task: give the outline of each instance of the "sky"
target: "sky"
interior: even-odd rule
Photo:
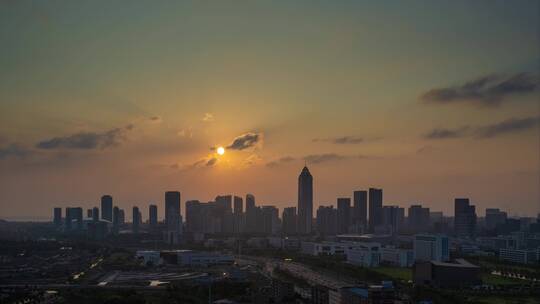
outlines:
[[[487,207],[501,208],[516,216],[536,216],[540,211],[540,9],[538,1],[54,1],[13,1],[0,1],[0,218],[52,216],[52,207],[80,206],[87,208],[98,206],[101,195],[112,194],[115,204],[131,213],[131,206],[138,205],[146,218],[148,204],[157,202],[161,218],[165,190],[179,190],[183,200],[211,201],[218,194],[255,194],[257,205],[296,206],[298,175],[306,163],[314,178],[314,206],[336,204],[337,197],[351,197],[353,191],[376,187],[383,188],[384,204],[406,207],[417,203],[452,216],[455,197],[469,197],[482,217]],[[219,146],[226,148],[223,156],[215,152]]]

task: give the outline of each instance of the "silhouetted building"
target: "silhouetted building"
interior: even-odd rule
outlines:
[[[492,230],[496,229],[498,225],[502,225],[506,222],[507,218],[507,213],[502,211],[499,210],[501,209],[495,208],[488,208],[486,209],[485,218],[485,223],[486,229],[491,230]]]
[[[408,210],[408,223],[409,229],[416,233],[421,232],[427,232],[429,228],[430,220],[430,208],[425,208],[420,205],[411,205]]]
[[[215,198],[216,212],[217,212],[216,216],[221,219],[221,232],[226,234],[230,234],[234,232],[234,221],[232,205],[233,198],[232,195],[226,195],[224,196],[218,196]]]
[[[61,226],[62,224],[62,208],[57,207],[55,208],[54,209],[54,213],[53,222],[55,226]]]
[[[186,230],[192,233],[195,232],[203,232],[203,221],[201,209],[201,203],[197,200],[186,201],[185,207],[186,225]]]
[[[141,214],[138,207],[134,206],[133,208],[132,217],[132,232],[135,234],[139,233],[139,228],[142,220],[141,218]]]
[[[101,210],[102,214],[101,215],[102,219],[112,222],[112,217],[113,201],[112,196],[108,195],[105,195],[101,197]]]
[[[243,202],[242,197],[236,196],[234,196],[234,213],[237,214],[242,214],[243,212]]]
[[[266,234],[275,234],[278,232],[279,228],[279,210],[274,206],[262,206],[261,208],[263,221],[262,222],[263,230],[262,232]]]
[[[297,220],[296,207],[289,207],[283,209],[282,218],[282,230],[284,234],[288,235],[292,235],[297,233]]]
[[[402,228],[404,220],[404,209],[397,206],[383,206],[382,213],[383,213],[382,224],[386,228],[389,233],[395,233],[399,232]]]
[[[99,209],[98,207],[94,207],[92,210],[92,218],[94,222],[100,221],[99,220]]]
[[[475,205],[470,205],[469,198],[456,198],[455,201],[454,229],[457,236],[465,236],[470,237],[474,235],[476,231],[476,225],[477,217],[475,211]]]
[[[83,209],[80,207],[67,207],[66,209],[66,213],[65,224],[66,230],[70,230],[75,229],[79,230],[83,228]]]
[[[116,205],[113,209],[112,229],[112,231],[113,234],[117,234],[119,233],[120,217],[120,210]]]
[[[149,225],[153,228],[155,228],[157,226],[158,220],[158,210],[157,205],[152,204],[150,205],[149,206]]]
[[[382,189],[369,188],[369,230],[373,232],[377,226],[382,225],[382,216],[383,194]]]
[[[180,212],[181,196],[180,192],[176,191],[169,191],[165,193],[165,219],[167,227],[166,233],[166,239],[167,243],[172,244],[176,244],[180,241],[180,237],[182,232],[182,220]]]
[[[337,201],[337,206],[338,234],[345,234],[349,232],[349,228],[351,216],[351,202],[350,198],[338,198]]]
[[[243,201],[242,197],[236,196],[235,195],[233,199],[234,215],[234,225],[233,229],[235,234],[243,233],[244,232],[245,224],[245,216],[243,210]]]
[[[338,213],[336,209],[332,206],[320,206],[317,210],[317,219],[316,217],[317,231],[322,235],[327,235],[329,236],[337,234],[338,226]]]
[[[365,228],[367,227],[367,202],[368,200],[367,191],[354,191],[353,196],[353,224]]]
[[[297,229],[300,234],[310,234],[312,231],[313,209],[313,179],[307,167],[304,167],[298,178],[298,225]]]
[[[257,213],[255,203],[255,199],[254,195],[250,194],[246,194],[246,211],[245,209],[246,216],[246,221],[245,232],[252,233],[256,232],[257,228]]]
[[[125,224],[126,220],[125,222],[125,214],[124,209],[119,209],[119,219],[118,223],[121,225]]]
[[[92,218],[93,216],[93,212],[92,208],[88,208],[90,209],[87,209],[87,213],[86,217],[88,218]]]

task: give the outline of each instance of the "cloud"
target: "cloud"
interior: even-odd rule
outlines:
[[[342,160],[347,158],[346,156],[333,153],[327,153],[323,154],[316,154],[305,156],[304,159],[307,162],[311,164],[317,164],[330,161]]]
[[[266,165],[268,167],[273,168],[283,164],[291,162],[297,159],[293,158],[295,157],[286,156],[284,157],[282,157],[273,161],[268,162]]]
[[[528,73],[520,73],[518,74],[504,76],[498,75],[490,75],[484,76],[461,85],[444,88],[439,88],[430,90],[424,93],[420,98],[423,102],[431,104],[439,104],[468,103],[483,106],[487,106],[491,107],[498,106],[507,96],[514,95],[520,95],[536,91],[540,86],[539,76]]]
[[[366,140],[362,137],[354,136],[340,136],[342,137],[324,138],[316,138],[311,141],[316,142],[330,142],[336,144],[358,144],[363,142]]]
[[[214,120],[214,115],[211,113],[205,113],[202,119],[202,121],[207,122],[213,122]]]
[[[162,122],[162,118],[158,116],[153,116],[149,118],[149,121],[152,123],[154,123],[158,124]]]
[[[19,158],[24,158],[28,156],[33,153],[33,151],[19,144],[15,143],[10,144],[3,147],[0,147],[0,159],[4,159],[12,157]]]
[[[262,133],[254,133],[250,132],[239,136],[235,138],[231,144],[227,146],[227,149],[236,150],[244,150],[262,144],[262,140],[263,136]]]
[[[133,129],[134,125],[129,125],[123,128],[116,128],[101,133],[95,132],[82,132],[63,137],[56,137],[38,142],[36,148],[49,150],[54,149],[79,149],[83,150],[98,149],[103,149],[118,146],[121,142],[125,140],[125,132]]]
[[[494,124],[481,127],[477,129],[475,133],[475,137],[480,138],[490,138],[501,135],[510,133],[514,133],[533,128],[534,127],[540,124],[540,117],[528,117],[524,118],[513,118]]]
[[[211,157],[213,158],[208,159],[206,163],[206,165],[207,167],[215,165],[218,159],[215,157]]]
[[[458,138],[466,136],[469,129],[469,127],[468,126],[464,126],[456,129],[449,129],[437,128],[424,135],[424,138],[429,139],[445,139]]]
[[[192,127],[188,127],[190,128],[183,129],[177,132],[177,135],[181,137],[185,137],[192,138],[193,136],[193,131]]]
[[[467,126],[455,129],[435,129],[424,135],[423,137],[427,139],[446,139],[468,137],[472,137],[478,139],[484,139],[496,137],[502,135],[516,133],[530,129],[540,125],[540,117],[526,117],[524,118],[511,118],[497,123],[481,126],[474,127],[474,128]]]

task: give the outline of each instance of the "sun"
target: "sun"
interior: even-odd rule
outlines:
[[[222,155],[225,153],[225,148],[221,146],[217,148],[217,154]]]

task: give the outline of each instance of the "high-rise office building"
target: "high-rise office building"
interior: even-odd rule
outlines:
[[[367,227],[367,191],[354,191],[353,196],[353,220],[352,224],[357,225],[364,228]]]
[[[414,238],[414,261],[431,261],[444,262],[449,260],[449,240],[447,236],[443,235],[417,234]]]
[[[310,234],[312,231],[313,209],[313,178],[309,171],[308,167],[304,167],[301,172],[298,178],[298,233],[303,234]]]
[[[88,210],[87,208],[86,218],[92,218],[93,216],[93,210],[94,209],[90,208]]]
[[[430,209],[422,207],[422,205],[411,205],[408,210],[408,225],[409,229],[417,233],[422,232],[426,232],[429,230],[430,218]]]
[[[112,196],[108,195],[105,195],[101,197],[101,215],[102,219],[112,222],[112,217],[113,201]]]
[[[245,224],[245,217],[243,209],[243,201],[242,197],[236,196],[235,195],[233,199],[234,211],[234,218],[233,216],[234,224],[233,231],[235,234],[239,234],[244,232]]]
[[[215,202],[219,209],[222,210],[223,213],[232,213],[232,195],[220,195],[215,198]]]
[[[55,208],[54,209],[54,213],[53,222],[55,226],[61,226],[62,224],[62,208],[57,207]]]
[[[182,220],[180,212],[181,197],[180,192],[176,191],[169,191],[165,193],[165,220],[167,227],[167,231],[165,232],[165,236],[167,243],[172,244],[176,244],[180,241],[180,237],[182,233]]]
[[[135,234],[139,233],[139,229],[141,221],[141,214],[138,207],[136,206],[133,207],[132,218],[132,232]]]
[[[186,230],[192,233],[195,232],[203,232],[203,220],[201,208],[201,203],[197,200],[189,200],[191,201],[186,201],[185,206]]]
[[[493,230],[497,228],[497,226],[502,225],[506,222],[507,218],[507,213],[500,210],[501,209],[495,208],[487,208],[485,214],[485,223],[486,229],[491,230]]]
[[[279,209],[274,206],[261,206],[262,222],[261,222],[263,229],[263,233],[268,235],[269,234],[273,235],[277,233],[279,230],[280,225],[279,220]]]
[[[149,206],[149,225],[154,228],[157,226],[158,220],[158,210],[157,205],[152,204],[150,205]]]
[[[338,229],[338,233],[341,234],[345,234],[349,232],[350,221],[351,217],[351,202],[350,198],[338,198],[337,201],[337,209]]]
[[[234,221],[232,205],[233,198],[232,195],[224,195],[222,196],[217,196],[215,199],[216,212],[217,212],[216,216],[221,220],[221,232],[223,233],[230,234],[234,232]]]
[[[283,209],[282,216],[282,230],[284,234],[289,235],[293,235],[297,233],[297,220],[296,207],[288,207]]]
[[[338,230],[338,214],[336,209],[332,206],[321,206],[317,210],[316,223],[317,227],[317,231],[322,235],[330,236],[332,235],[336,235]]]
[[[468,198],[456,198],[455,202],[454,225],[455,235],[465,237],[470,237],[474,235],[476,231],[476,222],[477,218],[474,205],[471,205]]]
[[[404,220],[404,209],[397,206],[383,206],[382,213],[383,213],[382,220],[382,225],[384,225],[388,232],[393,234],[400,231],[402,228]]]
[[[121,225],[125,224],[126,220],[125,222],[125,213],[124,209],[119,209],[119,219],[118,223]]]
[[[236,196],[234,196],[234,213],[237,214],[242,214],[243,212],[243,201],[242,197]]]
[[[250,233],[255,233],[257,229],[258,224],[257,221],[257,211],[255,203],[255,199],[254,195],[250,194],[246,194],[246,203],[245,218],[246,216],[245,232]]]
[[[66,230],[81,230],[83,227],[83,209],[80,207],[67,207],[66,209],[66,213],[65,224]]]
[[[377,226],[382,224],[382,216],[383,194],[382,189],[369,188],[369,230],[373,232]]]
[[[92,219],[94,222],[98,222],[99,220],[99,209],[98,207],[94,207],[92,210]]]
[[[119,233],[120,217],[120,210],[116,205],[113,209],[113,215],[112,226],[112,230],[113,234],[117,234]]]

